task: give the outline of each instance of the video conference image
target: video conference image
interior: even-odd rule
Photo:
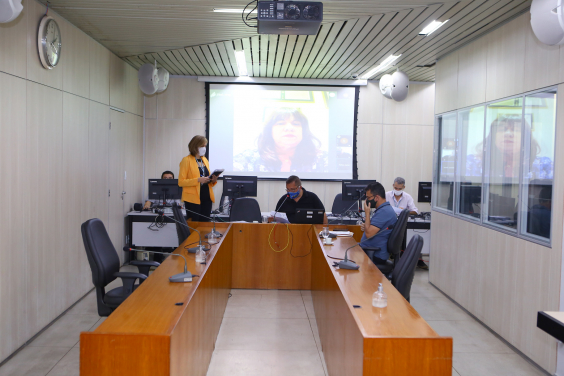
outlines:
[[[353,141],[354,127],[355,87],[291,86],[269,85],[221,84],[209,84],[209,157],[218,167],[224,168],[227,175],[255,175],[260,178],[285,178],[290,174],[295,174],[305,179],[351,179],[353,175]]]

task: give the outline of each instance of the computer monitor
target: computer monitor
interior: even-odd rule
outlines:
[[[149,179],[149,193],[148,195],[149,199],[162,201],[164,204],[168,200],[174,200],[181,199],[182,193],[182,187],[178,186],[178,179]]]
[[[431,202],[432,192],[432,182],[419,182],[418,191],[418,202],[426,202],[430,203]]]
[[[365,193],[365,189],[367,185],[373,183],[377,182],[374,180],[342,180],[342,201],[355,201],[360,200],[364,197]]]
[[[325,211],[322,209],[297,209],[295,214],[293,223],[298,224],[323,224]]]
[[[232,198],[249,197],[257,197],[257,176],[237,176],[225,175],[223,183],[223,194]]]
[[[460,186],[459,213],[463,214],[467,214],[471,215],[475,214],[474,211],[474,204],[481,204],[481,185],[471,185],[471,183],[466,183],[462,182]]]

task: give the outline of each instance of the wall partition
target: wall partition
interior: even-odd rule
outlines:
[[[433,209],[454,216],[547,246],[551,246],[552,201],[557,88],[549,88],[436,116],[435,156]]]

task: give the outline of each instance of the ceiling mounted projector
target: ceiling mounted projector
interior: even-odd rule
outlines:
[[[258,34],[293,35],[316,35],[319,30],[323,17],[323,3],[319,2],[295,1],[259,1],[257,6],[258,12],[257,18],[258,24]]]
[[[549,45],[559,45],[564,43],[564,16],[562,8],[562,0],[533,0],[530,8],[531,18],[531,26],[536,37],[543,43]]]
[[[408,94],[409,86],[409,78],[405,73],[398,70],[394,73],[392,75],[388,74],[383,75],[380,79],[379,85],[381,93],[387,98],[399,102],[405,100]]]
[[[21,5],[22,0],[0,0],[0,23],[7,23],[12,21],[18,17],[23,9],[22,3]]]

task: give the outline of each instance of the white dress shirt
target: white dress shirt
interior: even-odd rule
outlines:
[[[395,195],[393,191],[387,191],[386,194],[386,199],[390,204],[396,213],[397,215],[404,209],[408,209],[409,212],[413,211],[419,214],[419,210],[415,205],[412,196],[405,192],[403,192],[398,202]]]

